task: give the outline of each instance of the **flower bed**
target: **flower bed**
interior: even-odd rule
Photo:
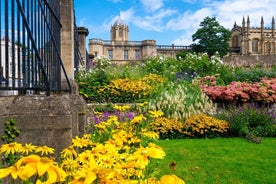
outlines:
[[[207,77],[203,77],[200,81],[202,91],[210,97],[213,101],[218,102],[234,103],[236,104],[250,102],[257,102],[271,104],[276,102],[276,78],[266,79],[268,78],[262,78],[260,82],[248,83],[250,82],[235,82],[235,81],[228,85],[224,86],[216,86],[216,77],[214,76],[205,76]]]

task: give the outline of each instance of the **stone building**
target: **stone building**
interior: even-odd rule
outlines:
[[[129,41],[129,30],[128,26],[124,23],[119,15],[118,19],[115,22],[111,27],[110,33],[111,39],[109,40],[104,40],[96,38],[89,39],[88,47],[88,54],[93,57],[97,57],[104,56],[108,57],[109,59],[117,62],[134,61],[141,60],[147,57],[152,56],[156,56],[157,54],[161,54],[172,57],[175,57],[176,53],[182,50],[186,50],[191,48],[189,46],[185,46],[163,45],[157,45],[155,40],[131,41]]]
[[[6,86],[6,82],[8,82],[8,87],[18,87],[19,83],[22,83],[20,78],[19,80],[19,71],[21,76],[23,72],[18,70],[18,57],[22,57],[22,48],[16,44],[12,44],[9,38],[6,38],[5,36],[1,38],[0,63],[0,87],[2,86]],[[1,90],[0,92],[0,96],[3,95],[17,95],[18,93],[17,91],[13,90],[7,91]],[[14,79],[14,86],[12,86],[12,82]],[[22,66],[19,67],[22,68]]]
[[[230,51],[229,55],[274,55],[276,54],[276,50],[275,46],[276,42],[275,23],[274,17],[272,18],[271,27],[267,28],[268,27],[264,27],[264,21],[262,16],[260,23],[260,27],[251,27],[250,23],[250,19],[248,15],[247,20],[246,22],[244,17],[242,21],[242,26],[239,26],[235,23],[232,29],[232,33],[230,43]]]

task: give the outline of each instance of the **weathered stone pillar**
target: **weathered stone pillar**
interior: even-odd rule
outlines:
[[[74,30],[74,17],[73,0],[60,0],[60,12],[62,28],[61,31],[61,58],[63,62],[65,69],[69,79],[74,80]],[[65,80],[65,76],[62,76],[62,79]]]
[[[0,97],[0,135],[4,134],[4,123],[12,118],[16,119],[17,127],[21,132],[15,141],[22,143],[31,143],[42,146],[46,145],[55,149],[57,158],[62,149],[72,144],[71,141],[75,136],[81,136],[85,133],[86,119],[86,104],[82,98],[78,95],[71,95],[67,95],[37,96],[20,96]],[[4,143],[0,140],[0,144]]]
[[[86,67],[86,62],[88,58],[86,58],[86,38],[89,33],[88,29],[84,27],[78,27],[78,36],[79,50],[81,54],[84,64],[84,67]]]

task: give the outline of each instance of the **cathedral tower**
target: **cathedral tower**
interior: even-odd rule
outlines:
[[[115,22],[111,27],[111,41],[128,41],[129,38],[128,35],[129,30],[127,25],[122,21],[120,14],[119,15],[119,16],[117,20]]]

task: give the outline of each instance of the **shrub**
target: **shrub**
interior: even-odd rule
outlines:
[[[248,103],[241,106],[236,107],[236,106],[231,107],[228,109],[216,115],[216,117],[222,119],[226,120],[229,124],[231,134],[234,136],[239,136],[243,137],[249,134],[253,134],[255,136],[276,136],[276,109],[271,107],[261,106],[255,103]]]
[[[205,115],[206,114],[196,114],[198,115],[194,115],[187,119],[184,124],[184,133],[189,136],[194,137],[216,137],[224,135],[228,130],[229,128],[228,124],[226,121],[217,119],[213,117]]]
[[[166,79],[154,74],[151,74],[137,80],[132,80],[127,78],[111,80],[109,84],[103,86],[98,89],[98,93],[105,97],[108,101],[109,102],[118,103],[135,102],[140,101],[144,101],[149,98],[149,97],[157,88],[162,82],[166,81]]]
[[[220,68],[223,67],[222,59],[217,56],[213,56],[210,58],[207,54],[203,54],[187,53],[184,59],[179,59],[178,67],[178,73],[182,73],[184,75],[182,79],[186,79],[185,80],[189,79],[189,77],[187,76],[185,77],[186,74],[193,74],[192,78],[190,75],[190,80],[191,79],[193,79],[195,77],[200,76],[202,77],[208,75],[212,75],[217,74]]]
[[[200,81],[202,91],[208,95],[211,99],[217,102],[236,103],[252,102],[271,103],[275,103],[276,101],[276,78],[266,79],[268,78],[262,78],[260,82],[249,83],[245,82],[237,82],[235,81],[230,84],[226,86],[216,86],[216,77],[214,76],[205,76],[207,77],[203,77]]]
[[[216,106],[212,102],[200,89],[198,85],[189,84],[181,83],[168,83],[162,86],[162,91],[151,99],[149,100],[147,108],[153,110],[160,110],[164,113],[164,117],[181,120],[184,120],[192,115],[201,113],[214,114],[216,110]]]
[[[183,138],[184,136],[182,129],[183,129],[183,123],[175,119],[169,119],[165,117],[158,117],[160,118],[153,119],[151,122],[152,130],[158,133],[160,139],[174,139]]]
[[[170,57],[162,56],[164,55],[160,55],[153,57],[149,57],[144,61],[143,62],[140,68],[141,70],[145,71],[149,74],[156,74],[164,77],[169,79],[173,79],[175,78],[175,74],[178,70],[178,64],[179,62],[175,59]]]
[[[109,79],[107,77],[106,72],[102,69],[96,69],[90,72],[83,69],[80,69],[76,75],[76,79],[75,80],[79,86],[79,94],[83,96],[84,96],[85,100],[89,102],[106,102],[105,96],[98,92],[98,91],[100,87],[108,84],[109,83]]]

